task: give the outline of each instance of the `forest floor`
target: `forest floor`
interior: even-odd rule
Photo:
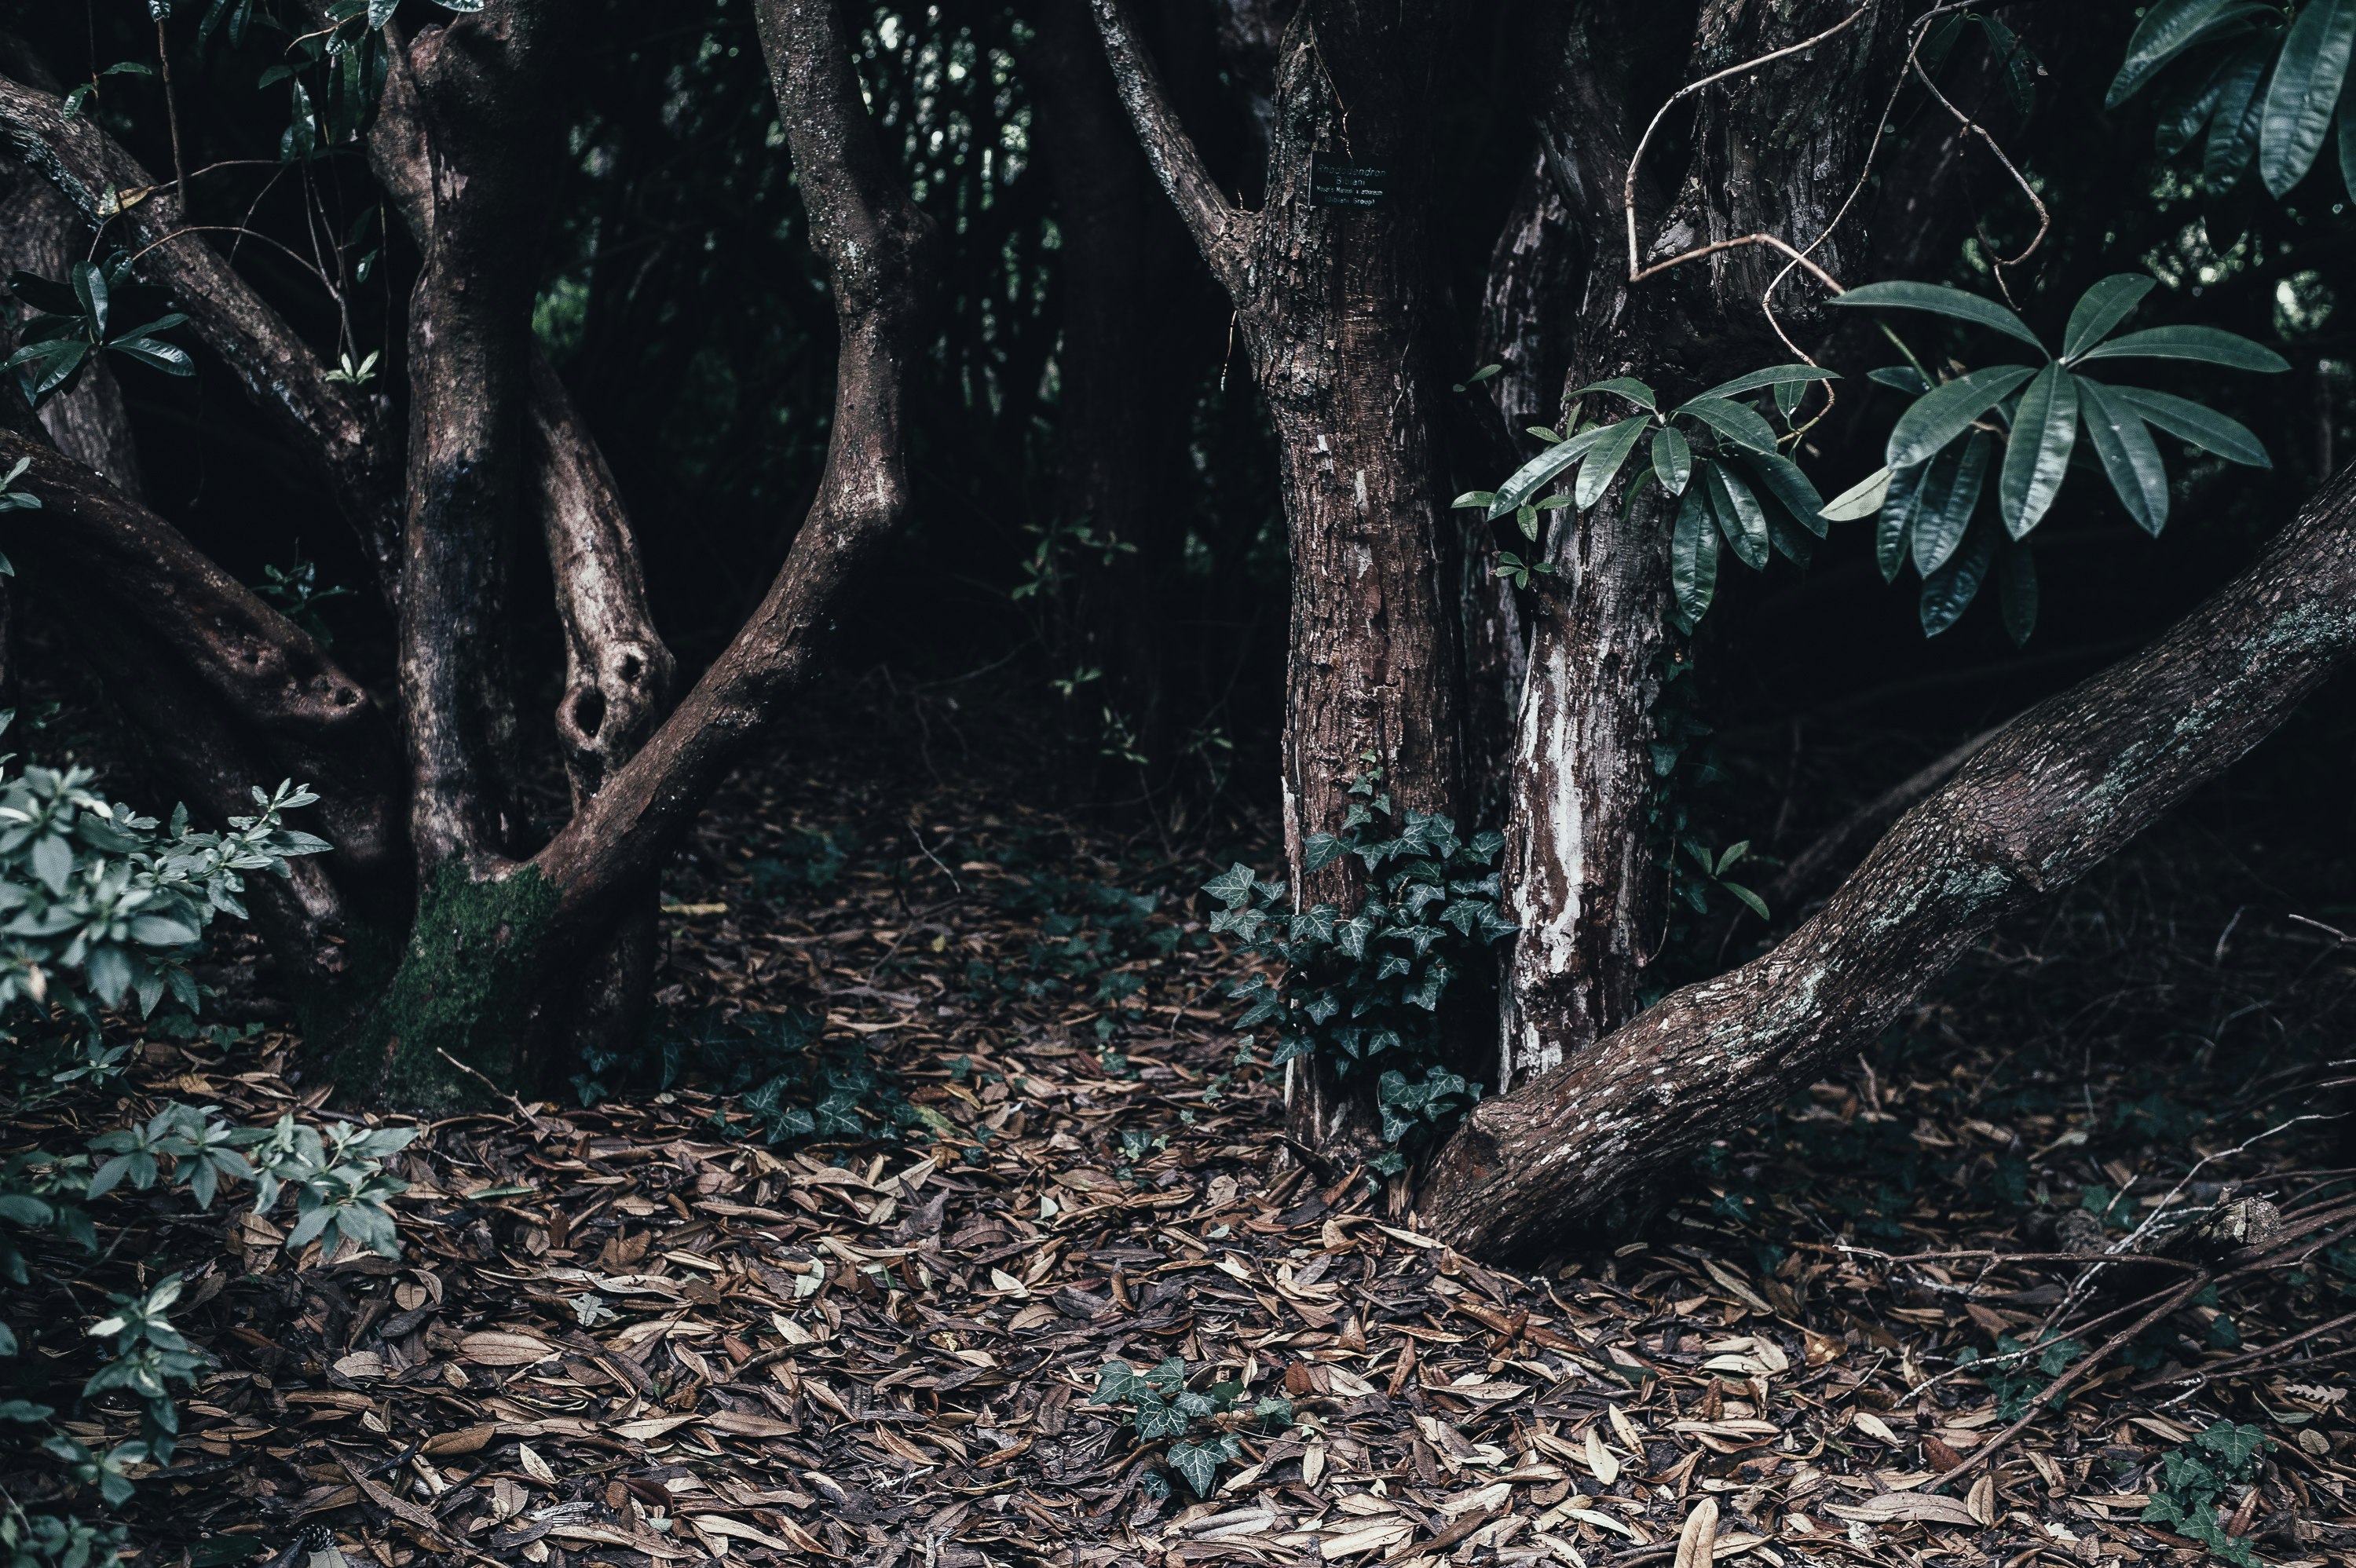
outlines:
[[[177,1318],[219,1363],[196,1392],[175,1467],[142,1486],[134,1534],[154,1563],[521,1562],[561,1568],[837,1558],[881,1567],[1506,1563],[2188,1563],[2205,1552],[2312,1568],[2356,1561],[2356,1416],[2345,1381],[2356,1248],[2225,1285],[2104,1360],[2054,1407],[2036,1401],[2119,1305],[2067,1250],[2237,1190],[2271,1195],[2293,1222],[2339,1196],[2311,1126],[2265,1135],[2356,986],[2347,947],[2280,912],[2179,926],[2183,839],[2162,836],[2090,887],[1990,944],[1889,1040],[1736,1139],[1641,1233],[1573,1246],[1527,1271],[1483,1266],[1424,1236],[1413,1211],[1354,1172],[1324,1180],[1283,1157],[1278,1089],[1238,1058],[1225,994],[1237,971],[1190,894],[1216,864],[1092,832],[998,787],[809,775],[790,762],[737,786],[669,880],[662,1051],[601,1069],[607,1091],[433,1125],[401,1159],[403,1257],[289,1255],[251,1208],[160,1222],[192,1283]],[[284,1032],[257,1025],[232,1045],[149,1045],[139,1093],[216,1101],[252,1120],[327,1101]],[[770,1145],[793,1103],[733,1093],[784,1064],[817,1062],[833,1136]],[[840,1133],[899,1096],[919,1125],[899,1140]]]

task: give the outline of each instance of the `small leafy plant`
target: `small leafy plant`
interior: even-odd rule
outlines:
[[[1600,501],[1641,447],[1647,448],[1650,464],[1640,468],[1622,503],[1629,506],[1649,483],[1681,499],[1672,531],[1673,578],[1680,623],[1688,631],[1706,612],[1715,592],[1720,539],[1745,566],[1762,571],[1776,551],[1804,566],[1826,530],[1819,495],[1802,471],[1781,450],[1810,384],[1836,379],[1835,373],[1809,365],[1784,365],[1751,371],[1663,411],[1653,387],[1633,377],[1617,377],[1581,387],[1571,397],[1612,396],[1641,411],[1610,422],[1598,421],[1563,434],[1541,426],[1530,430],[1547,448],[1515,471],[1497,490],[1467,492],[1452,506],[1479,509],[1491,523],[1511,515],[1526,540],[1542,548],[1544,514],[1574,507],[1583,514]],[[1519,588],[1553,571],[1540,549],[1528,559],[1500,551],[1494,571]],[[1751,400],[1769,392],[1787,433],[1781,437]],[[1570,479],[1571,492],[1540,496],[1543,489]]]
[[[1446,816],[1395,810],[1372,757],[1348,786],[1352,800],[1340,833],[1312,833],[1303,842],[1303,866],[1312,872],[1351,855],[1364,866],[1369,892],[1347,916],[1329,903],[1292,910],[1284,881],[1262,880],[1242,862],[1202,887],[1225,906],[1211,916],[1211,930],[1237,933],[1247,954],[1275,961],[1278,976],[1255,972],[1228,993],[1246,1004],[1237,1028],[1273,1024],[1278,1039],[1271,1065],[1322,1053],[1343,1074],[1378,1070],[1376,1090],[1387,1139],[1403,1147],[1420,1134],[1445,1127],[1478,1100],[1482,1088],[1442,1066],[1439,1008],[1451,984],[1480,953],[1517,928],[1502,914],[1496,861],[1504,838],[1492,831],[1464,841]],[[1396,1147],[1370,1164],[1383,1175],[1405,1170],[1407,1148]]]
[[[1998,1335],[1995,1353],[1986,1356],[1975,1347],[1965,1347],[1955,1357],[1959,1368],[1986,1363],[1988,1367],[1982,1379],[1997,1399],[1998,1417],[2008,1421],[2018,1420],[2073,1362],[2087,1353],[2088,1347],[2075,1339],[2059,1339],[2037,1346],[2009,1335]]]
[[[332,635],[319,612],[319,605],[334,600],[354,596],[354,590],[342,584],[321,585],[317,563],[298,557],[286,568],[264,564],[262,581],[255,585],[255,592],[279,608],[284,614],[326,646],[332,645]]]
[[[2076,302],[2055,354],[2017,314],[1994,301],[1947,285],[1901,281],[1863,285],[1834,299],[1838,306],[1922,311],[1995,330],[2039,350],[2043,365],[1999,364],[1934,380],[1919,361],[1871,372],[1871,379],[1913,398],[1890,433],[1884,467],[1822,508],[1835,521],[1876,517],[1876,559],[1890,582],[1911,562],[1922,580],[1919,616],[1925,635],[1935,635],[1955,624],[1993,571],[1997,577],[2008,632],[2025,642],[2036,623],[2037,584],[2033,559],[2021,543],[2050,510],[2067,475],[2082,429],[2121,505],[2144,530],[2157,537],[2169,515],[2169,478],[2154,430],[2237,464],[2271,466],[2264,446],[2245,426],[2195,401],[2166,392],[2096,380],[2082,367],[2109,359],[2168,359],[2265,373],[2286,370],[2286,360],[2238,334],[2203,325],[2158,326],[2113,336],[2157,283],[2147,276],[2123,272],[2098,281]],[[1992,495],[1994,517],[1980,504]]]
[[[1090,1402],[1094,1405],[1126,1409],[1127,1422],[1141,1443],[1173,1439],[1166,1458],[1199,1497],[1208,1498],[1219,1466],[1242,1456],[1241,1435],[1235,1430],[1221,1430],[1192,1441],[1186,1435],[1198,1425],[1235,1412],[1246,1390],[1236,1381],[1215,1382],[1199,1392],[1189,1389],[1184,1360],[1173,1356],[1143,1372],[1117,1359],[1100,1368],[1098,1385]],[[1291,1402],[1280,1396],[1260,1397],[1247,1419],[1265,1431],[1290,1427],[1295,1416]]]
[[[726,1108],[713,1113],[714,1129],[737,1134],[755,1130],[771,1147],[814,1139],[893,1138],[919,1119],[892,1079],[876,1069],[860,1044],[825,1040],[823,1021],[804,1011],[753,1012],[708,1008],[673,1023],[643,1047],[616,1051],[587,1050],[574,1083],[584,1104],[595,1104],[621,1088],[634,1086],[662,1092],[691,1080],[728,1098],[753,1117],[750,1129],[734,1124]]]
[[[51,281],[20,270],[9,277],[9,292],[35,313],[19,329],[19,347],[0,368],[16,373],[26,400],[37,407],[59,391],[70,389],[97,355],[110,352],[174,376],[193,376],[195,364],[187,351],[159,336],[186,323],[186,315],[166,311],[166,291],[132,281],[129,253],[117,251],[104,264],[85,261],[70,268],[64,282]],[[126,320],[142,324],[125,328],[118,324]]]
[[[2259,1458],[2269,1441],[2260,1427],[2221,1421],[2193,1437],[2190,1443],[2164,1454],[2141,1520],[2160,1524],[2207,1547],[2211,1553],[2241,1568],[2256,1568],[2257,1561],[2248,1541],[2227,1532],[2217,1518],[2220,1502],[2229,1489],[2238,1489],[2255,1481]]]

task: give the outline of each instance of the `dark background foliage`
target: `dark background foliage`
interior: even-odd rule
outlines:
[[[1167,635],[1155,669],[1167,721],[1141,753],[1076,632],[1076,603],[1105,561],[1058,512],[1058,366],[1066,285],[1050,128],[1033,123],[1037,6],[958,1],[869,16],[860,69],[914,194],[948,237],[936,331],[912,420],[917,520],[847,620],[843,681],[926,722],[1008,727],[1069,755],[1067,803],[1199,822],[1204,800],[1252,814],[1272,773],[1287,616],[1274,453],[1225,308],[1173,226],[1154,361],[1134,367],[1139,395],[1159,397],[1164,450],[1120,455],[1172,474],[1142,582]],[[2003,7],[2042,48],[2025,116],[2001,74],[1973,70],[1967,38],[1950,73],[1977,94],[2052,215],[2050,231],[2005,282],[2030,323],[2049,333],[2090,281],[2144,266],[2162,280],[2137,323],[2200,319],[2270,343],[2294,362],[2289,376],[2162,379],[2244,420],[2274,453],[2271,473],[2178,461],[2176,517],[2158,541],[2138,533],[2094,474],[2077,475],[2035,540],[2044,590],[2038,635],[2016,651],[1989,603],[1935,641],[1920,635],[1912,584],[1882,585],[1865,527],[1841,526],[1809,572],[1730,573],[1697,646],[1696,712],[1717,730],[1720,762],[1696,787],[1722,833],[1788,851],[1809,826],[1950,743],[2134,645],[2236,567],[2344,452],[2349,370],[2335,291],[2354,226],[2332,158],[2279,203],[2248,181],[2220,197],[2151,150],[2158,92],[2101,106],[2136,7],[2098,0],[2040,34],[2034,5]],[[638,527],[660,623],[691,674],[721,648],[780,561],[823,462],[831,388],[832,331],[745,0],[682,0],[658,7],[584,0],[570,68],[571,144],[535,323],[609,459]],[[404,399],[396,304],[416,259],[386,228],[359,155],[348,148],[278,165],[288,89],[255,86],[288,42],[258,20],[241,46],[220,34],[175,67],[198,222],[252,228],[235,257],[315,339],[381,354],[379,396]],[[362,568],[327,502],[216,370],[185,380],[123,371],[149,486],[159,507],[247,581],[308,558],[327,582],[359,585]],[[1470,371],[1483,274],[1528,148],[1526,4],[1470,6],[1453,35],[1445,108],[1429,130],[1445,208],[1434,229],[1448,362]],[[1221,51],[1214,6],[1169,0],[1151,17],[1173,86],[1221,182],[1250,194],[1258,156],[1249,89]],[[1827,495],[1870,470],[1899,398],[1861,377],[1896,356],[1862,324],[1833,345],[1845,400],[1802,457]],[[153,29],[132,5],[21,6],[11,23],[59,79],[155,54]],[[1995,159],[1973,152],[1962,189],[1976,234],[1922,273],[1993,293],[1988,257],[2021,251],[2036,216]],[[158,172],[173,162],[157,80],[108,76],[91,110]],[[557,635],[536,540],[518,540],[517,656],[552,699]],[[1476,389],[1451,418],[1451,488],[1494,485],[1503,451]],[[343,656],[369,679],[387,678],[390,627],[363,595],[323,606]],[[1896,114],[1895,144],[1955,134],[1943,111],[1910,91]],[[1987,345],[1915,325],[1910,342],[1987,357]],[[1671,91],[1685,63],[1636,52],[1633,68]],[[346,279],[347,315],[298,261]],[[1872,204],[1889,223],[1906,192],[1878,190]]]

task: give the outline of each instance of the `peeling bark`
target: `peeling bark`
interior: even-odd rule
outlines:
[[[1946,785],[1899,821],[1822,912],[1767,955],[1719,977],[1683,988],[1558,1071],[1482,1104],[1434,1158],[1418,1206],[1428,1230],[1463,1250],[1494,1256],[1534,1252],[1580,1227],[1641,1213],[1665,1179],[1711,1138],[1767,1110],[1832,1061],[1869,1045],[1890,1020],[1998,920],[2072,884],[2195,788],[2254,748],[2356,650],[2356,468],[2343,471],[2244,573],[2139,654],[2028,711],[1974,755]]]

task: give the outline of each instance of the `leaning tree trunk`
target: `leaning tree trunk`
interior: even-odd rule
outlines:
[[[1459,664],[1443,510],[1425,397],[1430,291],[1423,273],[1429,108],[1442,37],[1437,7],[1305,4],[1292,18],[1278,51],[1264,204],[1257,213],[1233,208],[1216,187],[1171,108],[1119,0],[1094,0],[1118,87],[1146,153],[1215,274],[1227,292],[1279,441],[1292,573],[1281,821],[1296,902],[1354,906],[1361,889],[1347,858],[1312,873],[1303,869],[1303,840],[1342,827],[1353,778],[1378,767],[1395,807],[1457,815],[1460,807]],[[1365,1093],[1344,1093],[1328,1063],[1288,1063],[1288,1117],[1295,1143],[1342,1160],[1380,1147]],[[1320,162],[1378,167],[1386,187],[1372,205],[1321,205],[1312,169]]]
[[[1434,1160],[1418,1206],[1427,1229],[1466,1251],[1497,1255],[1541,1251],[1570,1231],[1641,1213],[1665,1178],[1711,1139],[1768,1110],[1829,1064],[1869,1045],[1894,1016],[2001,919],[2071,885],[2193,789],[2251,750],[2356,651],[2356,467],[2342,472],[2244,572],[2138,655],[2029,710],[1982,747],[1945,786],[1900,820],[1821,912],[1768,954],[1728,974],[1678,991],[1558,1072],[1481,1104]]]

